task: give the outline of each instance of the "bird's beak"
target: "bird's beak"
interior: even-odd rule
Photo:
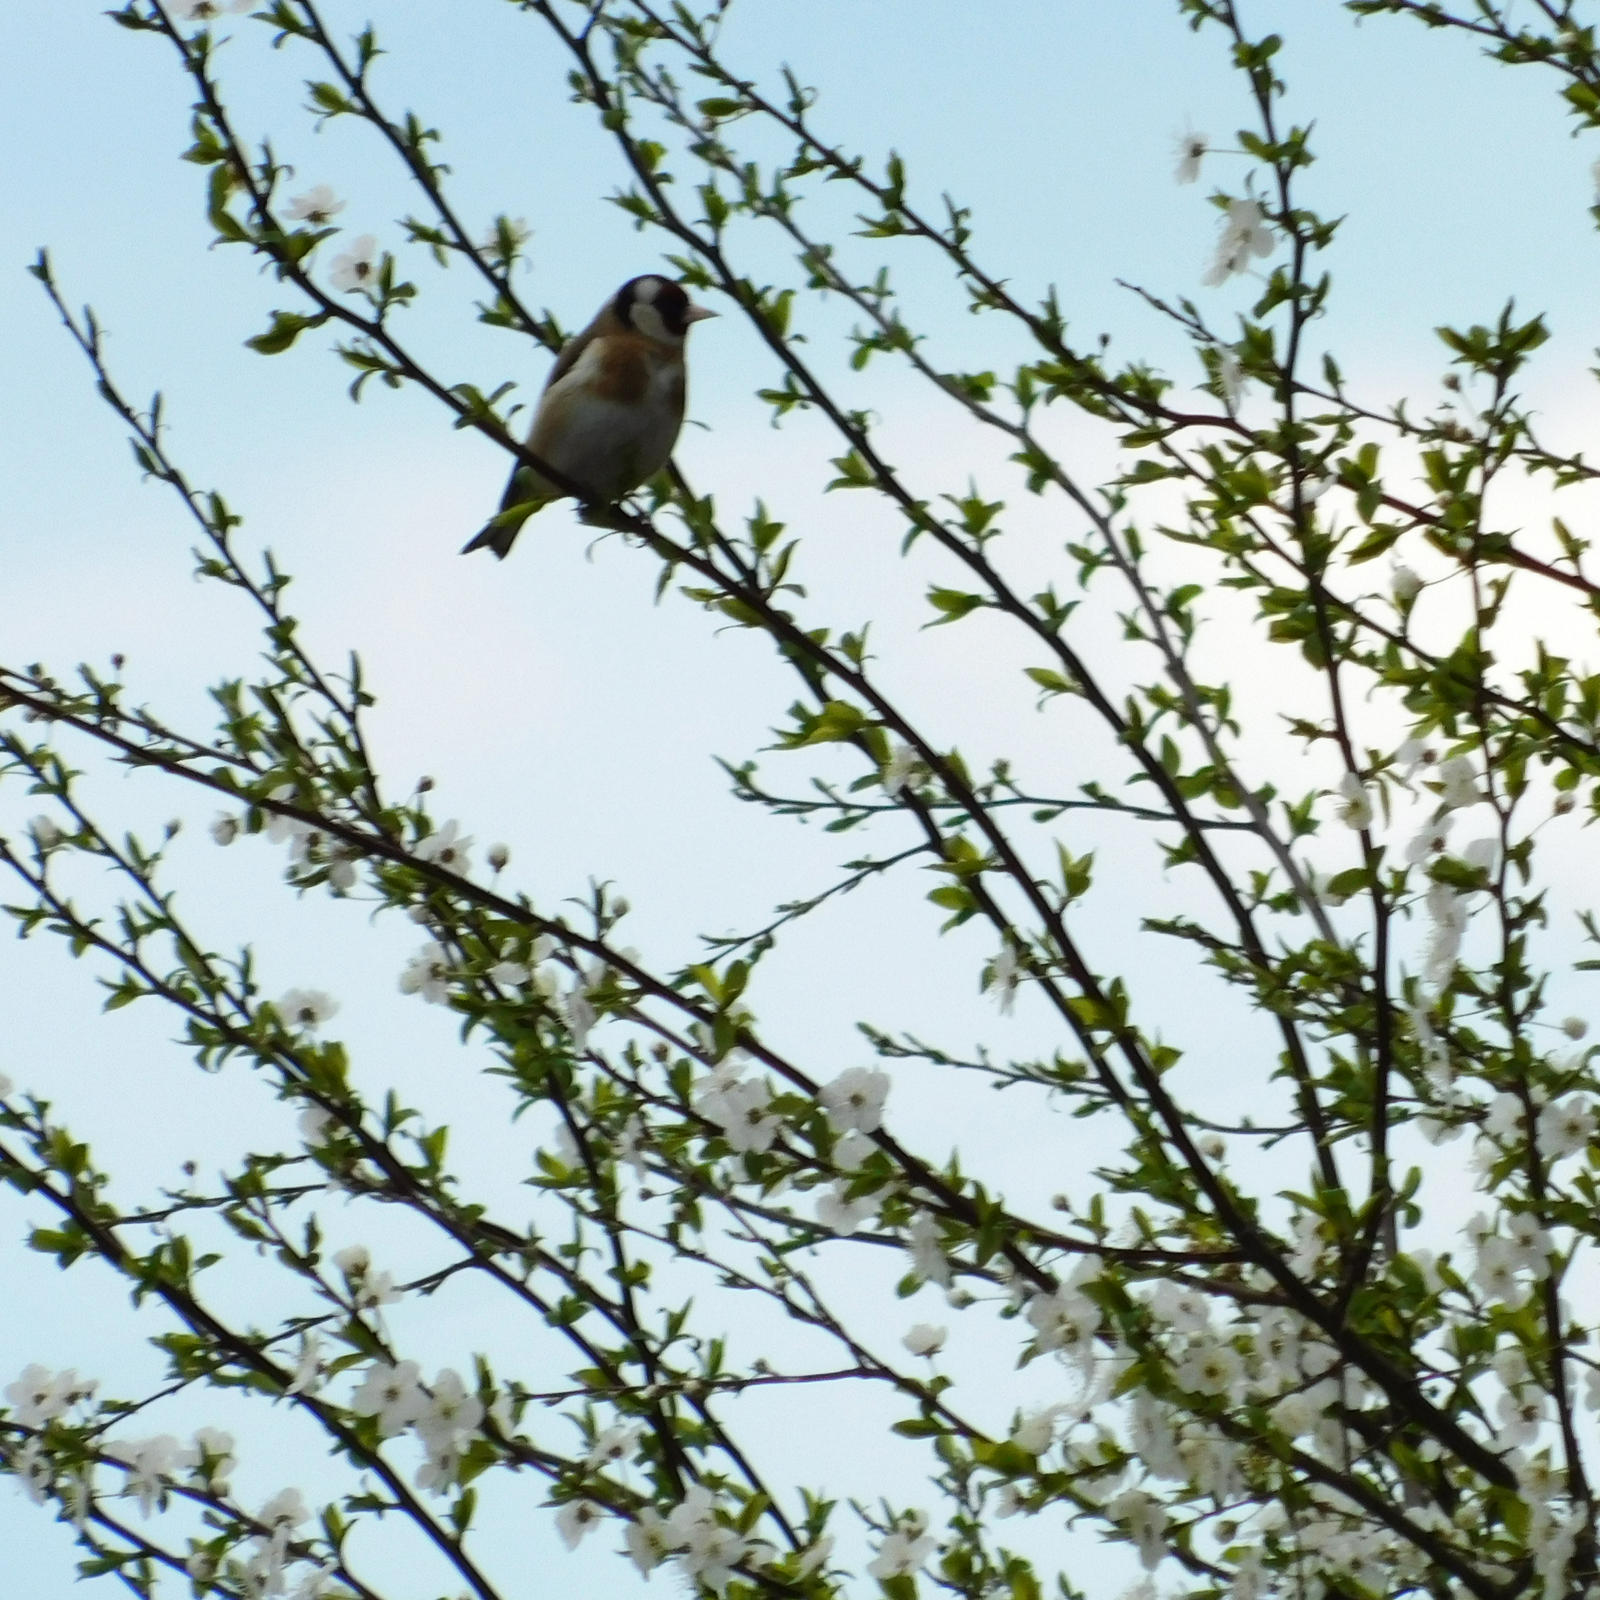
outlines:
[[[686,324],[701,320],[718,317],[719,312],[697,304],[690,304],[683,316]]]

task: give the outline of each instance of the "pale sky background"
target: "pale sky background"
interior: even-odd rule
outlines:
[[[125,651],[133,694],[199,732],[209,726],[204,685],[254,661],[253,618],[187,573],[191,534],[164,490],[139,484],[122,435],[25,266],[46,245],[69,302],[95,305],[115,374],[132,395],[164,389],[176,459],[246,516],[242,546],[269,544],[296,579],[292,605],[330,661],[358,647],[378,698],[373,735],[391,790],[436,777],[435,814],[513,850],[511,881],[547,906],[609,877],[633,900],[628,938],[665,967],[687,958],[697,933],[758,926],[774,903],[817,888],[868,836],[829,837],[733,803],[711,754],[742,760],[765,744],[794,691],[762,650],[680,602],[653,605],[654,565],[547,511],[504,565],[455,553],[499,497],[505,461],[418,395],[372,388],[356,408],[321,336],[269,360],[241,348],[275,306],[295,306],[239,249],[208,249],[201,172],[183,163],[189,97],[166,45],[112,26],[96,5],[60,0],[10,15],[0,71],[0,133],[8,168],[0,226],[0,315],[8,379],[0,403],[0,661],[70,667]],[[1220,155],[1194,189],[1172,183],[1174,138],[1191,125],[1225,146],[1251,115],[1218,33],[1192,34],[1165,0],[736,0],[725,34],[726,59],[769,86],[782,62],[822,90],[816,126],[874,163],[898,149],[920,203],[947,191],[973,208],[977,254],[1027,302],[1055,283],[1075,335],[1195,377],[1193,357],[1115,278],[1198,299],[1221,326],[1249,291],[1200,288],[1216,229],[1209,180],[1237,186],[1241,165]],[[1317,123],[1306,199],[1345,222],[1330,260],[1337,296],[1324,328],[1352,384],[1377,402],[1430,389],[1445,360],[1432,327],[1492,318],[1507,297],[1546,313],[1555,337],[1530,384],[1556,443],[1581,444],[1596,414],[1586,370],[1600,336],[1590,167],[1600,140],[1571,141],[1554,80],[1485,63],[1467,43],[1383,19],[1357,26],[1333,0],[1245,0],[1247,26],[1282,28],[1293,116]],[[813,616],[840,626],[881,617],[885,679],[904,693],[939,740],[975,757],[1026,749],[1031,783],[1065,793],[1095,770],[1077,731],[1039,723],[1013,669],[1029,659],[982,626],[918,634],[923,586],[948,574],[895,559],[899,528],[863,497],[818,496],[834,446],[803,420],[775,433],[753,392],[775,376],[752,334],[730,315],[695,330],[682,466],[733,517],[760,496],[801,534]],[[523,296],[576,328],[624,278],[661,266],[663,244],[602,200],[622,176],[611,145],[564,90],[567,61],[543,26],[497,0],[328,0],[328,18],[347,32],[371,17],[389,51],[375,83],[385,104],[441,127],[455,201],[476,226],[503,209],[536,230]],[[393,993],[417,930],[275,887],[280,860],[262,839],[217,852],[200,827],[211,811],[149,776],[95,781],[108,812],[151,831],[176,810],[191,820],[174,863],[197,917],[220,947],[256,940],[267,986],[332,988],[364,1083],[394,1082],[435,1116],[474,1129],[473,1174],[514,1200],[529,1144],[456,1042],[451,1017]],[[165,1016],[138,1006],[100,1020],[91,974],[46,939],[0,946],[0,1070],[49,1099],[130,1194],[151,1194],[190,1155],[206,1170],[225,1158],[229,1118],[270,1114],[253,1083],[197,1079]],[[992,940],[975,928],[935,942],[918,881],[866,889],[798,935],[755,997],[768,1033],[825,1079],[862,1059],[854,1019],[1019,1053],[1055,1042],[1025,1002],[1004,1036],[975,987]],[[411,199],[360,127],[311,132],[294,110],[305,51],[266,51],[260,26],[237,19],[221,63],[241,127],[270,134],[301,188],[328,181],[350,204],[338,221],[394,244]],[[20,1244],[38,1209],[0,1197],[0,1381],[32,1360],[93,1372],[130,1393],[150,1363],[114,1353],[127,1301],[89,1269],[64,1279]],[[1005,1163],[1003,1188],[1029,1205],[1080,1185],[1083,1152],[1047,1129],[1019,1160],[1005,1101],[897,1079],[894,1129],[937,1157],[958,1125],[968,1166]],[[955,413],[875,363],[850,396],[877,411],[891,456],[925,494],[1006,486],[1001,456]],[[1093,926],[1098,967],[1122,971],[1201,1062],[1225,1067],[1262,1037],[1246,1018],[1208,1039],[1180,1033],[1197,1003],[1179,960],[1136,935],[1138,914],[1204,904],[1183,880]],[[425,305],[401,324],[449,381],[540,383],[549,358],[470,319],[477,286],[418,261]],[[1017,354],[995,320],[956,312],[937,272],[903,248],[884,252],[942,366],[1000,366]],[[54,1600],[81,1593],[61,1532],[0,1481],[0,1592]],[[540,1520],[526,1534],[543,1591],[627,1596],[638,1589],[606,1531],[569,1559]],[[1059,544],[1079,530],[1054,507],[1018,500],[1007,557],[1022,572],[1071,581]],[[789,1473],[832,1480],[834,1440],[775,1405]],[[458,1364],[483,1336],[464,1311],[405,1326],[418,1351]],[[923,1457],[861,1445],[868,1494],[894,1469],[914,1501]],[[838,366],[837,311],[806,307],[819,360]],[[1131,824],[1105,822],[1070,834],[1073,849],[1118,850]],[[818,766],[765,757],[768,780],[798,789]],[[239,1477],[269,1495],[287,1480],[247,1452]],[[919,1299],[884,1326],[881,1346],[942,1306]],[[1104,445],[1061,428],[1071,460],[1101,464]],[[1078,1580],[1114,1594],[1127,1566],[1113,1558]],[[0,830],[39,807],[0,788]]]

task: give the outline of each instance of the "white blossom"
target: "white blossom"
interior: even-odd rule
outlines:
[[[1563,1033],[1570,1039],[1576,1041],[1584,1038],[1588,1030],[1588,1025],[1585,1019],[1577,1016],[1568,1016],[1560,1025]]]
[[[74,1368],[55,1373],[39,1364],[29,1364],[15,1382],[6,1387],[4,1395],[12,1410],[12,1420],[23,1426],[37,1428],[60,1417],[77,1401],[92,1396],[97,1384],[79,1380]],[[0,1093],[10,1094],[10,1086],[8,1082]]]
[[[1033,1456],[1041,1456],[1053,1445],[1060,1407],[1048,1407],[1021,1415],[1011,1431],[1010,1441]]]
[[[1224,345],[1217,349],[1217,381],[1226,406],[1230,413],[1237,409],[1242,394],[1243,384],[1242,367],[1237,353],[1232,347]]]
[[[365,1245],[356,1244],[341,1248],[332,1258],[335,1266],[347,1280],[355,1281],[364,1278],[371,1269],[371,1254]]]
[[[237,815],[226,812],[219,812],[213,820],[209,827],[210,836],[218,846],[227,846],[236,840],[243,827],[242,819]]]
[[[1402,609],[1409,607],[1423,588],[1423,580],[1413,569],[1406,565],[1397,563],[1391,570],[1390,583],[1390,593],[1396,605]]]
[[[694,1524],[677,1560],[686,1577],[720,1595],[724,1594],[734,1575],[734,1565],[745,1557],[749,1544],[735,1529],[709,1521]]]
[[[952,1280],[951,1266],[943,1247],[942,1237],[937,1221],[929,1211],[919,1210],[910,1220],[906,1228],[906,1243],[911,1255],[913,1271],[924,1281],[931,1281],[948,1289]]]
[[[459,837],[459,824],[452,820],[415,846],[413,853],[416,859],[458,874],[467,874],[470,870],[470,848],[474,840],[470,837]]]
[[[334,258],[330,270],[330,282],[333,288],[342,292],[354,292],[364,289],[376,278],[378,245],[376,237],[370,234],[364,234],[352,240],[349,249]]]
[[[880,1581],[899,1576],[911,1576],[920,1571],[936,1546],[933,1537],[921,1531],[921,1523],[899,1528],[885,1536],[874,1560],[867,1565],[867,1573]]]
[[[854,1233],[877,1208],[877,1202],[871,1194],[849,1198],[849,1180],[840,1179],[820,1195],[816,1206],[816,1216],[819,1224],[833,1233],[843,1235]]]
[[[1322,1379],[1277,1401],[1269,1413],[1272,1424],[1293,1439],[1313,1433],[1329,1407],[1340,1399],[1340,1386],[1335,1379]]]
[[[732,1150],[742,1153],[760,1153],[770,1148],[782,1126],[782,1117],[772,1106],[770,1091],[763,1079],[740,1079],[718,1093],[708,1096],[702,1103],[707,1116],[719,1126]]]
[[[478,1397],[467,1390],[459,1374],[454,1369],[444,1369],[439,1372],[426,1399],[426,1404],[414,1421],[415,1430],[433,1456],[454,1448],[462,1437],[476,1432],[483,1420],[484,1408]]]
[[[229,1432],[209,1427],[202,1427],[195,1432],[190,1458],[196,1473],[214,1493],[223,1494],[228,1492],[231,1474],[238,1461],[234,1453],[235,1440]]]
[[[1371,826],[1375,814],[1371,794],[1358,775],[1347,771],[1340,783],[1338,792],[1343,797],[1337,809],[1339,820],[1354,831],[1365,830]]]
[[[1145,1570],[1153,1570],[1166,1555],[1165,1533],[1167,1514],[1164,1507],[1144,1491],[1134,1488],[1125,1490],[1109,1501],[1104,1508],[1107,1515],[1128,1529]]]
[[[625,1550],[642,1577],[646,1576],[668,1556],[672,1547],[671,1537],[666,1528],[664,1520],[654,1508],[646,1506],[639,1510],[636,1520],[628,1524],[624,1531]]]
[[[1453,819],[1449,812],[1444,812],[1425,826],[1408,844],[1405,856],[1408,865],[1418,865],[1441,854],[1446,850]]]
[[[591,1469],[622,1464],[632,1459],[641,1431],[638,1427],[618,1424],[608,1428],[598,1435],[584,1459],[585,1467]]]
[[[833,1157],[836,1166],[840,1171],[853,1172],[863,1167],[876,1152],[878,1147],[874,1142],[859,1132],[853,1131],[847,1133],[834,1144]]]
[[[1008,942],[1000,950],[991,962],[984,986],[985,991],[994,994],[1002,1014],[1011,1014],[1013,1007],[1015,994],[1020,978],[1020,965],[1017,952]]]
[[[820,1090],[819,1099],[835,1129],[841,1132],[853,1130],[869,1135],[881,1126],[883,1110],[890,1087],[890,1077],[883,1071],[865,1067],[853,1067],[846,1070]]]
[[[1246,198],[1229,200],[1213,260],[1201,280],[1209,286],[1215,286],[1248,267],[1252,257],[1265,257],[1272,254],[1277,245],[1277,236],[1267,221],[1263,207],[1256,199]]]
[[[362,1383],[351,1397],[349,1408],[358,1415],[375,1417],[381,1437],[395,1437],[420,1418],[428,1408],[429,1398],[421,1384],[419,1363],[409,1360],[393,1365],[384,1361],[374,1362]]]
[[[641,1181],[648,1176],[648,1168],[644,1153],[646,1130],[642,1118],[636,1113],[629,1117],[617,1139],[615,1148],[617,1157],[631,1166]]]
[[[1540,1152],[1548,1161],[1555,1161],[1586,1149],[1595,1135],[1596,1120],[1593,1103],[1584,1095],[1569,1095],[1545,1105],[1539,1113],[1537,1121],[1537,1139]]]
[[[1548,1408],[1548,1397],[1536,1387],[1528,1386],[1519,1393],[1508,1391],[1500,1395],[1496,1402],[1496,1413],[1500,1422],[1496,1438],[1497,1444],[1504,1449],[1519,1447],[1531,1443],[1536,1439]]]
[[[1187,129],[1176,141],[1177,160],[1174,170],[1174,180],[1180,184],[1191,184],[1199,178],[1203,160],[1210,148],[1209,137],[1205,134]]]
[[[48,816],[41,814],[31,819],[27,825],[27,829],[37,849],[43,852],[52,849],[63,841],[66,835],[56,822]]]
[[[1477,1250],[1477,1264],[1472,1276],[1474,1281],[1489,1300],[1499,1302],[1513,1308],[1521,1305],[1527,1296],[1526,1287],[1517,1276],[1520,1266],[1517,1250],[1511,1241],[1495,1234],[1480,1240]]]
[[[1176,1331],[1191,1334],[1210,1332],[1211,1324],[1211,1305],[1209,1297],[1191,1286],[1167,1280],[1159,1283],[1151,1300],[1151,1309]]]
[[[180,1464],[182,1451],[178,1441],[173,1435],[161,1435],[136,1441],[110,1441],[105,1445],[106,1454],[126,1466],[125,1492],[137,1497],[142,1517],[151,1517],[168,1482]]]
[[[1442,805],[1451,809],[1463,808],[1474,804],[1483,798],[1477,786],[1473,765],[1466,755],[1457,755],[1441,763],[1436,774],[1441,785],[1440,796]]]
[[[32,1502],[39,1505],[44,1504],[54,1475],[54,1467],[39,1438],[30,1438],[11,1458],[11,1467]]]
[[[932,1357],[943,1348],[947,1335],[947,1328],[922,1322],[914,1325],[902,1339],[903,1346],[914,1356]]]
[[[258,1520],[270,1528],[293,1528],[306,1521],[310,1515],[300,1491],[296,1488],[290,1487],[273,1496],[262,1508]]]
[[[269,842],[276,844],[293,843],[306,831],[309,825],[297,818],[273,810],[268,816],[266,831]],[[294,783],[285,783],[275,787],[267,793],[264,800],[282,805],[298,803],[298,793]]]
[[[746,1541],[732,1529],[723,1526],[716,1520],[714,1499],[709,1488],[697,1484],[690,1489],[681,1503],[669,1514],[661,1528],[661,1536],[668,1548],[678,1551],[678,1564],[688,1578],[722,1594],[732,1578],[732,1567],[746,1554]]]
[[[1135,1390],[1128,1416],[1129,1446],[1144,1465],[1146,1471],[1157,1478],[1174,1479],[1184,1477],[1186,1470],[1178,1452],[1176,1434],[1166,1409],[1144,1389]]]
[[[325,184],[320,184],[291,199],[287,212],[288,217],[295,221],[308,221],[317,226],[325,223],[345,208],[345,202],[337,197],[333,189]]]
[[[795,1564],[796,1576],[801,1579],[808,1577],[820,1569],[830,1556],[834,1545],[833,1535],[824,1535],[800,1553]]]
[[[412,958],[400,975],[399,988],[403,994],[420,994],[427,1003],[442,1004],[448,999],[450,983],[454,973],[448,949],[437,941],[428,944]]]
[[[1243,1363],[1238,1353],[1230,1344],[1219,1342],[1206,1342],[1192,1347],[1179,1363],[1176,1374],[1178,1385],[1187,1391],[1207,1395],[1230,1395],[1243,1378]]]
[[[921,759],[913,747],[901,741],[893,741],[890,747],[889,754],[881,769],[879,782],[886,793],[896,795],[908,787],[924,770]]]
[[[295,1369],[285,1392],[290,1395],[315,1393],[321,1384],[322,1370],[320,1336],[314,1332],[302,1334],[300,1350],[297,1357]]]
[[[1062,1287],[1050,1293],[1036,1293],[1029,1299],[1025,1314],[1029,1323],[1034,1327],[1040,1349],[1084,1356],[1092,1352],[1093,1340],[1102,1322],[1099,1309],[1083,1294],[1069,1287]]]
[[[338,1001],[321,990],[296,989],[286,991],[276,1004],[276,1009],[286,1024],[297,1031],[314,1032],[322,1022],[332,1017],[338,1011]]]
[[[604,1515],[603,1508],[588,1500],[568,1501],[557,1513],[556,1522],[558,1531],[568,1549],[574,1549]]]

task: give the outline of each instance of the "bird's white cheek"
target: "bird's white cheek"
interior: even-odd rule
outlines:
[[[669,330],[656,307],[648,302],[636,302],[632,309],[631,320],[634,328],[646,337],[668,345],[675,345],[681,342],[680,336]]]

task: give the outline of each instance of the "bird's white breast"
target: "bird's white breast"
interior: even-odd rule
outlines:
[[[680,426],[681,365],[667,360],[651,362],[645,395],[637,402],[620,402],[602,397],[594,391],[603,357],[601,343],[592,344],[543,397],[532,447],[565,474],[590,488],[598,500],[614,501],[655,474],[667,463]]]

